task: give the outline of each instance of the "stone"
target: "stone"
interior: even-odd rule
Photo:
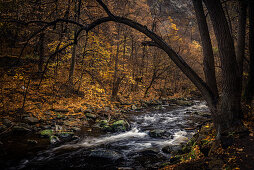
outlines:
[[[24,118],[25,122],[26,122],[30,124],[34,124],[39,123],[39,119],[38,119],[34,117],[26,117]]]
[[[34,145],[38,144],[38,141],[37,140],[29,139],[28,138],[27,143],[30,144]]]
[[[128,122],[124,120],[119,120],[115,122],[111,125],[113,131],[116,132],[122,132],[127,130],[131,127],[130,126]]]
[[[3,119],[3,125],[6,125],[4,126],[9,127],[13,124],[12,121],[11,121],[8,119]]]
[[[161,110],[165,109],[162,105],[158,105],[153,108],[157,110]]]
[[[89,157],[93,160],[103,160],[107,161],[114,162],[122,158],[122,155],[121,154],[117,152],[112,150],[100,149],[95,149],[97,150],[92,150],[90,154],[89,153]]]
[[[75,134],[72,132],[60,132],[62,133],[58,133],[57,136],[61,139],[73,138],[71,137]]]
[[[149,132],[149,136],[153,138],[167,138],[171,136],[172,135],[164,130],[156,129],[154,130],[150,130]]]
[[[55,144],[61,141],[60,140],[57,136],[52,135],[51,137],[50,135],[50,142],[51,144]]]
[[[3,126],[0,126],[0,132],[1,132],[5,131],[7,127],[5,125],[1,125]]]
[[[182,106],[189,106],[193,105],[193,103],[189,101],[180,100],[176,100],[176,104]]]
[[[44,125],[40,127],[43,129],[50,129],[52,127],[49,125]]]
[[[108,125],[108,121],[106,120],[100,120],[99,122],[99,126],[102,127]]]
[[[181,151],[181,146],[175,145],[172,146],[168,145],[170,146],[165,146],[162,148],[162,152],[170,154],[175,153],[177,153],[180,149]]]
[[[167,153],[169,154],[173,151],[172,146],[166,146],[162,148],[162,152]]]
[[[94,119],[94,120],[98,117],[94,114],[90,113],[87,113],[85,114],[87,118]]]
[[[133,105],[131,107],[132,110],[136,110],[137,108],[137,106]]]
[[[14,127],[13,125],[12,131],[17,134],[26,134],[31,132],[31,130],[25,127],[19,126],[20,125],[15,125]]]
[[[81,128],[77,127],[72,127],[72,130],[76,132],[82,131],[81,130]]]
[[[53,131],[51,129],[48,129],[40,131],[40,135],[43,137],[51,137],[49,136],[53,135]]]

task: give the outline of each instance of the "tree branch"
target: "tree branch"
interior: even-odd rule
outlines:
[[[105,22],[112,21],[119,23],[121,23],[129,26],[143,33],[147,36],[152,39],[152,41],[164,51],[165,51],[172,60],[182,71],[191,81],[199,90],[208,103],[208,105],[212,107],[216,105],[217,101],[211,90],[207,85],[197,74],[182,58],[182,57],[175,52],[163,39],[153,32],[148,29],[147,27],[127,18],[116,16],[113,15],[106,6],[101,0],[97,0],[97,1],[103,8],[107,13],[109,17],[102,18],[97,20],[91,24],[87,27],[86,31],[88,31],[96,26]]]

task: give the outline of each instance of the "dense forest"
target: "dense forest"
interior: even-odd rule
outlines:
[[[254,169],[254,112],[253,106],[254,82],[254,0],[135,0],[9,0],[1,0],[0,5],[0,82],[1,88],[0,101],[0,169],[207,169]]]

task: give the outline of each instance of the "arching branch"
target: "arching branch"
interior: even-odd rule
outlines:
[[[87,32],[94,28],[95,27],[103,23],[111,21],[124,24],[137,30],[141,32],[147,36],[164,51],[165,51],[172,60],[200,91],[205,99],[211,107],[213,109],[217,102],[217,100],[210,89],[207,85],[197,74],[182,58],[182,57],[175,52],[163,39],[153,32],[148,29],[147,27],[127,18],[123,17],[116,16],[111,13],[107,7],[101,0],[97,0],[97,1],[103,8],[109,16],[107,17],[101,18],[95,21],[86,27],[85,29]]]

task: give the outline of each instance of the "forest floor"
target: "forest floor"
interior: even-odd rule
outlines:
[[[190,149],[186,153],[173,156],[168,164],[161,169],[165,170],[169,169],[182,170],[213,169],[235,169],[250,170],[254,169],[254,116],[248,118],[244,122],[245,127],[248,129],[249,133],[245,133],[240,135],[234,135],[234,140],[233,145],[223,149],[220,144],[217,144],[214,139],[214,131],[212,127],[212,124],[208,124],[202,127],[198,134],[186,145]],[[253,110],[252,113],[253,116]]]

